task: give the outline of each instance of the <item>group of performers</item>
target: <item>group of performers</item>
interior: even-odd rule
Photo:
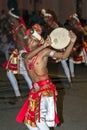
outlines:
[[[67,19],[62,27],[67,28],[65,29],[72,30],[77,36],[77,38],[75,46],[74,46],[71,54],[67,59],[59,61],[57,62],[61,62],[63,68],[67,78],[70,84],[72,82],[72,78],[76,77],[75,76],[75,64],[79,64],[84,63],[87,67],[87,30],[85,26],[84,28],[80,21],[77,14],[75,13],[71,15],[70,15],[68,19]],[[61,25],[57,22],[55,21],[54,17],[50,14],[45,11],[47,10],[42,9],[42,13],[44,17],[44,20],[50,28],[51,31],[59,27],[61,27]],[[66,48],[65,48],[60,51],[65,51]]]
[[[15,46],[15,50],[12,53],[7,61],[3,66],[7,71],[7,75],[12,84],[15,93],[17,97],[21,96],[14,74],[22,74],[27,82],[29,86],[29,95],[20,111],[19,112],[16,118],[16,121],[20,123],[24,122],[24,123],[27,127],[30,130],[43,130],[43,128],[46,130],[50,130],[50,127],[52,127],[56,126],[60,122],[58,117],[56,105],[57,98],[57,94],[56,87],[52,82],[48,75],[48,71],[47,66],[49,56],[50,57],[56,60],[63,61],[67,58],[68,58],[76,41],[77,36],[76,36],[74,32],[70,30],[69,32],[70,42],[68,46],[63,50],[65,51],[58,51],[51,48],[51,44],[52,44],[50,36],[47,36],[45,40],[41,35],[42,31],[42,30],[41,26],[37,24],[33,25],[31,28],[27,29],[22,17],[19,16],[14,14],[14,10],[13,9],[9,11],[9,17],[12,29],[12,33],[14,41]],[[46,16],[44,20],[47,20],[49,26],[54,29],[58,27],[60,27],[56,23],[52,16],[44,14],[44,16]],[[49,18],[51,19],[49,21],[48,17]]]
[[[48,35],[45,40],[42,36],[42,29],[40,25],[38,24],[33,25],[31,28],[27,29],[27,28],[24,21],[22,17],[19,16],[14,13],[14,9],[9,10],[9,18],[11,26],[11,31],[13,36],[15,48],[11,55],[3,65],[3,66],[7,71],[7,76],[10,81],[15,93],[15,94],[18,99],[22,96],[21,95],[15,75],[16,74],[22,74],[24,77],[28,85],[29,89],[29,95],[20,111],[19,112],[16,118],[16,121],[20,123],[24,122],[24,123],[27,127],[30,130],[43,130],[43,128],[46,130],[50,130],[50,127],[54,127],[55,126],[60,122],[58,117],[57,110],[56,106],[57,96],[56,86],[53,84],[51,79],[49,78],[48,73],[47,65],[49,57],[56,60],[54,61],[61,62],[62,65],[69,82],[71,83],[71,77],[75,77],[74,68],[74,64],[85,63],[86,66],[87,64],[87,44],[86,40],[87,36],[86,32],[82,26],[78,17],[76,14],[71,15],[63,27],[67,28],[69,31],[70,41],[69,45],[61,50],[55,50],[51,47],[51,39]],[[51,31],[55,29],[60,27],[61,26],[57,23],[52,15],[48,13],[43,9],[41,12],[43,19],[49,27],[50,27]],[[67,62],[67,61],[69,61],[69,67]]]

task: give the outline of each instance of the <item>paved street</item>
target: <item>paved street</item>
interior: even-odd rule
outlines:
[[[72,87],[70,87],[67,79],[66,78],[60,63],[54,64],[56,63],[49,63],[48,65],[49,71],[49,75],[52,79],[54,83],[57,87],[58,95],[58,100],[57,104],[58,108],[58,113],[61,124],[54,129],[57,130],[87,130],[87,66],[83,65],[85,64],[75,65],[75,72],[76,76],[73,80],[72,78]],[[24,102],[27,97],[29,91],[26,83],[22,76],[18,75],[17,78],[18,79],[21,92],[22,96],[22,101],[20,102],[16,102],[14,93],[12,88],[6,76],[6,73],[4,69],[2,69],[1,65],[4,61],[4,59],[2,58],[0,58],[2,62],[0,62],[0,130],[27,130],[26,126],[24,124],[20,124],[15,121],[16,116],[17,114]],[[10,99],[14,101],[14,104],[9,104]]]

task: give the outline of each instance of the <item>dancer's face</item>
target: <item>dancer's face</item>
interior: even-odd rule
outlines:
[[[40,43],[38,39],[33,36],[30,36],[28,39],[28,44],[29,48],[33,49],[37,48]]]

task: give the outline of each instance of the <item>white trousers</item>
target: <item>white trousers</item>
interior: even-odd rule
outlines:
[[[38,127],[33,127],[27,124],[26,125],[29,130],[50,130],[50,129],[47,125],[45,121],[39,121],[41,122],[36,122],[37,126]]]
[[[14,74],[10,72],[7,72],[7,76],[10,81],[11,84],[15,93],[16,97],[21,96],[21,93],[20,93],[17,80]],[[31,80],[28,75],[29,74],[26,73],[22,74],[28,85],[29,89],[33,88],[32,87],[32,83]]]
[[[61,60],[61,63],[64,70],[66,76],[69,82],[71,82],[71,77],[69,68],[67,64],[67,61],[65,60]]]
[[[72,79],[74,77],[75,77],[74,65],[73,60],[72,58],[69,58],[69,66]]]
[[[37,127],[33,127],[28,124],[25,125],[27,126],[29,130],[44,130],[42,129],[47,130],[51,130],[48,128],[56,126],[55,125],[55,119],[54,121],[55,117],[55,112],[54,112],[56,108],[53,106],[55,106],[54,101],[54,97],[53,96],[51,97],[42,97],[40,103],[41,101],[40,106],[40,122],[36,121],[36,123]]]

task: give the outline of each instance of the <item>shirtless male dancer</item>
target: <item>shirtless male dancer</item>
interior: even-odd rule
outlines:
[[[24,123],[27,127],[30,130],[50,130],[50,127],[53,127],[59,123],[59,121],[56,108],[56,103],[57,97],[56,99],[57,94],[55,85],[52,82],[48,75],[47,62],[48,64],[48,57],[50,57],[58,59],[65,59],[69,56],[71,52],[73,47],[76,40],[76,36],[71,30],[69,33],[70,38],[70,42],[68,46],[65,51],[66,52],[57,52],[53,50],[50,48],[51,44],[51,40],[49,36],[47,38],[44,43],[45,44],[40,45],[40,41],[36,38],[34,36],[30,35],[28,41],[28,47],[30,48],[30,52],[28,53],[23,53],[22,56],[25,62],[26,67],[29,75],[32,81],[32,88],[29,93],[29,95],[20,111],[19,112],[16,118],[16,121],[20,123],[24,122]]]

